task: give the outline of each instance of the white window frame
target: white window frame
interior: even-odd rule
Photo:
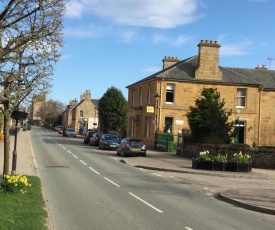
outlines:
[[[247,89],[245,88],[237,88],[236,95],[236,108],[246,108],[247,94]]]
[[[143,90],[141,86],[140,88],[140,93],[139,91],[140,94],[139,105],[142,106],[142,100],[143,96],[142,93],[143,95]]]
[[[166,87],[166,100],[165,98],[166,102],[164,103],[169,104],[174,104],[175,92],[175,84],[167,84]],[[172,93],[173,95],[173,99],[171,103],[171,101],[167,101],[167,93]]]
[[[148,85],[148,99],[147,103],[150,104],[151,100],[151,85]]]

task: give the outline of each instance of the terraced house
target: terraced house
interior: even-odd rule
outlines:
[[[275,70],[269,70],[263,66],[258,66],[254,69],[227,67],[223,67],[219,65],[219,54],[220,44],[216,41],[212,41],[202,40],[198,45],[198,55],[186,59],[181,61],[177,58],[171,57],[165,57],[163,60],[163,70],[134,83],[128,86],[128,103],[127,126],[127,136],[145,139],[148,146],[154,146],[155,132],[163,132],[166,124],[171,124],[171,132],[175,134],[183,129],[189,129],[188,122],[186,114],[190,106],[195,106],[195,99],[199,97],[202,89],[208,87],[216,88],[225,102],[225,107],[228,111],[232,110],[232,114],[228,120],[234,122],[237,133],[233,142],[240,143],[262,145],[275,145]]]
[[[90,90],[87,90],[83,93],[81,93],[79,102],[75,99],[70,101],[62,115],[62,125],[67,128],[69,127],[74,128],[77,133],[82,126],[84,128],[83,133],[86,133],[88,129],[91,130],[99,130],[99,123],[97,107],[98,107],[98,99],[91,99],[91,95]]]

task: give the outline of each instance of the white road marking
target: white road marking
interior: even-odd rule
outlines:
[[[151,173],[154,175],[160,177],[164,177],[162,175],[155,173]]]
[[[206,190],[210,188],[204,187],[205,190],[206,188]]]
[[[185,227],[185,229],[189,230],[193,230],[193,229],[189,227]]]
[[[164,212],[150,204],[137,196],[132,193],[129,192],[130,196],[131,195],[140,201],[147,205],[155,210],[160,213],[162,213]]]
[[[80,160],[80,162],[81,162],[85,165],[87,165],[84,161]]]
[[[67,150],[67,152],[71,153],[71,151]]]
[[[94,168],[89,167],[91,170],[97,174],[101,174],[100,173],[93,169]]]
[[[72,156],[75,156],[73,157],[78,158],[76,155],[72,154]]]
[[[103,178],[105,179],[111,183],[118,187],[120,187],[120,186],[109,179],[105,177]]]

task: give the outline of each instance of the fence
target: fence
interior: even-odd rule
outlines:
[[[156,133],[155,138],[155,149],[158,150],[169,152],[176,152],[177,148],[181,146],[182,142],[182,135],[180,134],[175,135],[167,133]]]

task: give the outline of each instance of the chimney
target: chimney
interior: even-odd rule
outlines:
[[[77,104],[78,102],[76,99],[75,97],[75,99],[70,101],[69,104],[70,105],[72,106]]]
[[[221,47],[217,41],[212,41],[204,40],[206,41],[202,40],[201,41],[198,45],[199,49],[198,56],[198,67],[195,72],[195,77],[196,79],[215,80],[221,80],[222,78],[222,74],[219,68],[219,48]]]
[[[175,64],[179,61],[181,61],[176,57],[168,57],[166,55],[162,61],[163,61],[163,69],[165,69]]]
[[[87,101],[91,101],[91,95],[90,90],[86,90],[84,96],[84,100]]]
[[[265,65],[260,66],[259,64],[255,69],[262,70],[267,70],[267,67],[266,69]]]

